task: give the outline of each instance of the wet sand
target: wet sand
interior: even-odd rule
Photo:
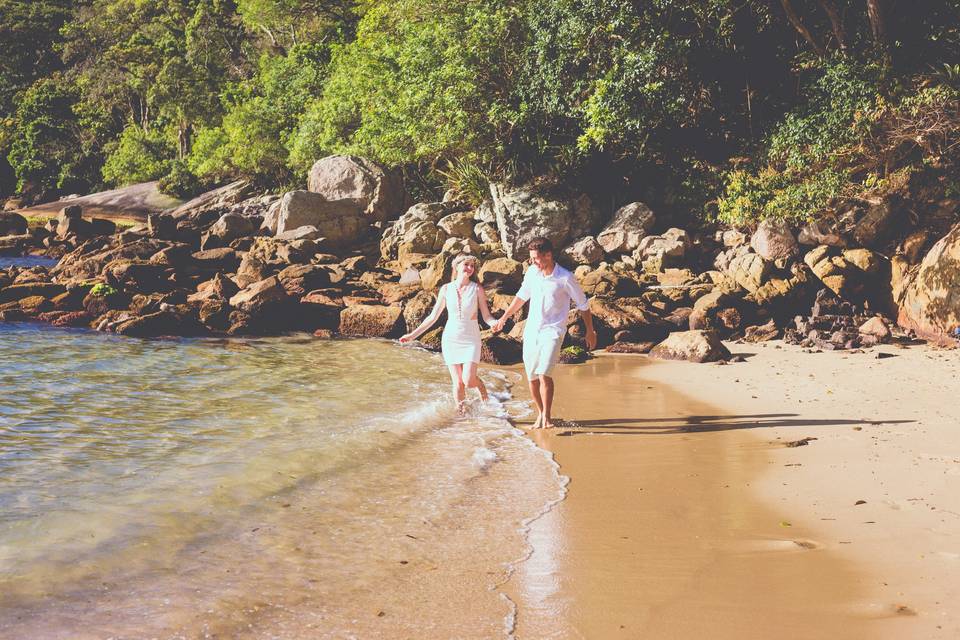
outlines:
[[[756,359],[728,366],[652,362],[641,356],[601,356],[585,364],[558,368],[556,415],[569,420],[559,429],[528,432],[533,441],[552,452],[570,482],[566,499],[530,526],[531,557],[519,566],[503,590],[517,605],[516,638],[840,638],[919,637],[915,609],[898,598],[895,587],[881,594],[877,559],[850,552],[849,534],[832,530],[813,504],[845,499],[849,488],[834,491],[861,461],[849,460],[839,468],[828,458],[815,463],[819,441],[805,447],[785,448],[784,441],[819,434],[857,434],[874,427],[861,408],[865,397],[847,397],[841,401],[849,410],[820,413],[787,407],[769,379],[784,357],[797,366],[791,376],[801,378],[805,366],[816,366],[818,354],[777,352],[766,362]],[[887,554],[883,562],[896,563],[898,537],[890,532],[866,555]],[[798,470],[819,482],[800,492],[785,479],[796,480]],[[749,375],[754,386],[733,382]],[[928,632],[937,631],[934,624],[921,627]]]

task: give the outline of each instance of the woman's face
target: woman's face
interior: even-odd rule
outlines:
[[[476,262],[469,260],[462,262],[459,268],[461,275],[467,278],[471,278],[474,274],[476,270]]]

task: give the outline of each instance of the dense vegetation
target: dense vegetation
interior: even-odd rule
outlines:
[[[314,159],[333,152],[357,153],[402,168],[415,192],[436,191],[451,186],[478,200],[490,179],[554,176],[591,192],[606,209],[638,197],[674,213],[748,223],[762,216],[809,218],[828,208],[837,197],[902,184],[919,173],[936,176],[946,193],[960,191],[953,151],[960,138],[960,10],[955,0],[352,0],[0,0],[0,196],[18,192],[29,200],[158,178],[169,192],[183,195],[240,175],[274,188],[300,184]]]

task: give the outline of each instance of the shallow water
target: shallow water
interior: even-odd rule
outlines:
[[[142,341],[83,331],[64,331],[24,324],[0,324],[0,627],[0,638],[194,637],[495,637],[505,635],[513,605],[496,590],[526,551],[524,524],[563,493],[554,463],[503,419],[510,402],[508,373],[482,373],[496,400],[461,419],[453,416],[446,373],[439,356],[383,341],[321,341],[306,338]]]
[[[0,256],[0,269],[4,269],[13,266],[24,268],[28,268],[37,266],[52,267],[57,264],[58,259],[50,258],[42,256],[32,256],[6,257]]]

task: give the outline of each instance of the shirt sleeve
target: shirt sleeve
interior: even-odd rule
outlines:
[[[581,311],[585,311],[589,309],[589,305],[585,294],[572,272],[566,279],[566,287],[577,309]]]
[[[523,282],[515,297],[528,302],[531,296],[530,286],[531,273],[534,267],[530,266],[524,276]]]

